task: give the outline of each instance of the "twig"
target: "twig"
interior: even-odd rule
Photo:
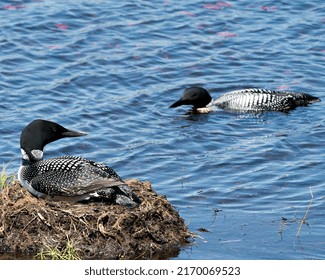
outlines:
[[[36,219],[37,219],[37,216],[34,216],[24,227],[22,230],[22,232],[25,231],[25,230],[29,225],[30,224]]]
[[[287,218],[283,217],[281,217],[280,225],[279,232],[281,240],[282,240],[282,238],[283,228],[286,223],[288,220]]]
[[[306,223],[306,219],[309,212],[310,208],[312,204],[312,202],[314,198],[311,187],[310,188],[311,199],[308,206],[308,207],[304,216],[300,223],[298,230],[296,234],[296,237],[299,238],[300,232],[301,229],[303,224]]]
[[[52,227],[50,223],[46,221],[46,220],[42,214],[38,212],[37,213],[37,214],[41,221],[49,227]]]

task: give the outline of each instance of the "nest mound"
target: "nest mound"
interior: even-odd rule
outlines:
[[[59,248],[65,246],[68,240],[77,251],[80,258],[85,259],[165,259],[177,256],[182,245],[189,243],[189,239],[193,236],[184,223],[184,221],[170,204],[165,197],[154,192],[149,182],[142,182],[135,180],[126,180],[127,184],[133,189],[135,193],[142,201],[139,207],[133,208],[128,208],[118,205],[110,205],[102,203],[75,203],[49,201],[35,198],[17,182],[13,182],[11,186],[3,188],[0,192],[0,253],[18,254],[32,258],[45,248],[54,247]]]

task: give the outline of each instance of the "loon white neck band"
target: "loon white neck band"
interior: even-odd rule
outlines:
[[[33,158],[33,159],[40,160],[43,158],[43,151],[39,150],[33,150],[32,149],[31,154]],[[28,155],[24,149],[21,149],[22,157],[25,161],[26,160],[30,161],[30,159]]]

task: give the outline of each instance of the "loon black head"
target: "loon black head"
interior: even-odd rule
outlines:
[[[170,106],[169,108],[172,108],[177,107],[183,105],[191,105],[195,108],[193,109],[203,108],[207,106],[211,101],[212,99],[208,91],[205,89],[201,87],[191,87],[186,89],[185,89],[181,98]]]
[[[42,120],[38,119],[33,121],[25,127],[21,134],[20,143],[22,154],[24,160],[33,161],[41,160],[43,157],[43,150],[45,145],[54,141],[67,137],[77,137],[81,136],[86,135],[86,133],[69,130],[62,126],[56,123],[50,121]]]

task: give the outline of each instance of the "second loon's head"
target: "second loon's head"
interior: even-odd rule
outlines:
[[[172,108],[177,107],[183,105],[191,105],[195,108],[193,109],[203,108],[207,106],[211,101],[212,99],[208,91],[205,89],[201,87],[191,87],[186,89],[185,89],[181,98],[170,106],[169,108]]]
[[[43,150],[45,145],[47,144],[65,137],[76,137],[86,135],[86,133],[69,130],[62,126],[54,122],[49,121],[45,120],[38,119],[33,121],[25,127],[21,134],[20,141],[21,150],[22,154],[24,160],[31,161],[37,161],[43,159]]]

